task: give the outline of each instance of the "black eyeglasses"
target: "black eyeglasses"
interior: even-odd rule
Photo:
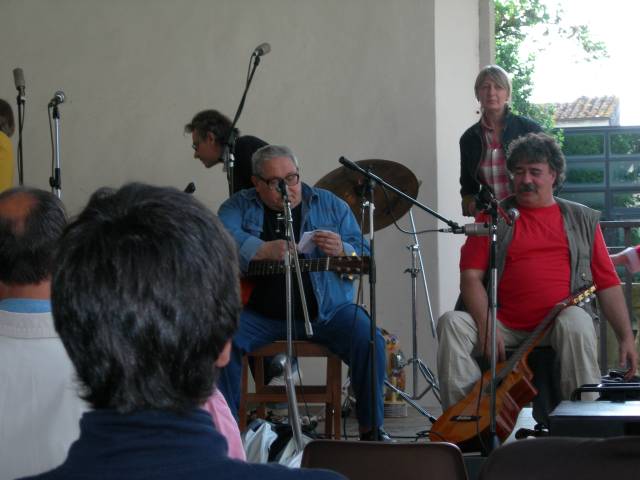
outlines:
[[[256,176],[266,184],[271,189],[276,191],[278,184],[280,180],[284,180],[285,184],[288,186],[296,186],[299,182],[299,177],[300,177],[298,173],[289,174],[282,179],[277,177],[266,179],[259,175]]]

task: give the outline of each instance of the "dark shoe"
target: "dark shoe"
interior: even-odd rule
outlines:
[[[385,431],[381,427],[378,430],[378,441],[390,443],[395,443],[395,440]],[[374,441],[374,430],[367,431],[369,432],[360,433],[360,441]]]

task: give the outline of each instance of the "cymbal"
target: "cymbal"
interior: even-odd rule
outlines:
[[[361,210],[362,199],[367,179],[359,173],[342,166],[322,177],[314,186],[328,190],[347,202],[360,224],[362,215]],[[410,169],[403,165],[393,161],[378,159],[368,159],[355,162],[362,168],[371,172],[414,199],[418,196],[419,182]],[[393,223],[394,219],[398,220],[410,209],[411,204],[397,194],[380,186],[376,185],[374,192],[374,230],[379,230]],[[363,227],[364,234],[369,231],[369,215],[366,211]]]

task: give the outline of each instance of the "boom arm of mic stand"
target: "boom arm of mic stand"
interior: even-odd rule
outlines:
[[[447,224],[451,229],[453,233],[463,233],[463,229],[455,222],[444,217],[435,211],[418,201],[369,171],[365,170],[355,163],[349,160],[344,157],[340,157],[339,162],[346,167],[359,173],[365,177],[377,183],[386,189],[390,190],[417,207]]]
[[[260,56],[253,54],[254,61],[249,75],[246,82],[245,88],[242,95],[241,100],[235,113],[228,138],[224,142],[224,146],[223,159],[226,152],[228,160],[225,164],[227,168],[227,173],[229,188],[229,196],[233,195],[233,172],[234,166],[233,151],[235,143],[235,128],[244,107],[248,91],[257,67],[260,63]]]

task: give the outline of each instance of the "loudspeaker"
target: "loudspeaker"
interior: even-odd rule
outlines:
[[[607,401],[563,401],[549,414],[549,433],[553,436],[584,437],[608,437],[630,435],[640,435],[640,401],[615,402]]]

